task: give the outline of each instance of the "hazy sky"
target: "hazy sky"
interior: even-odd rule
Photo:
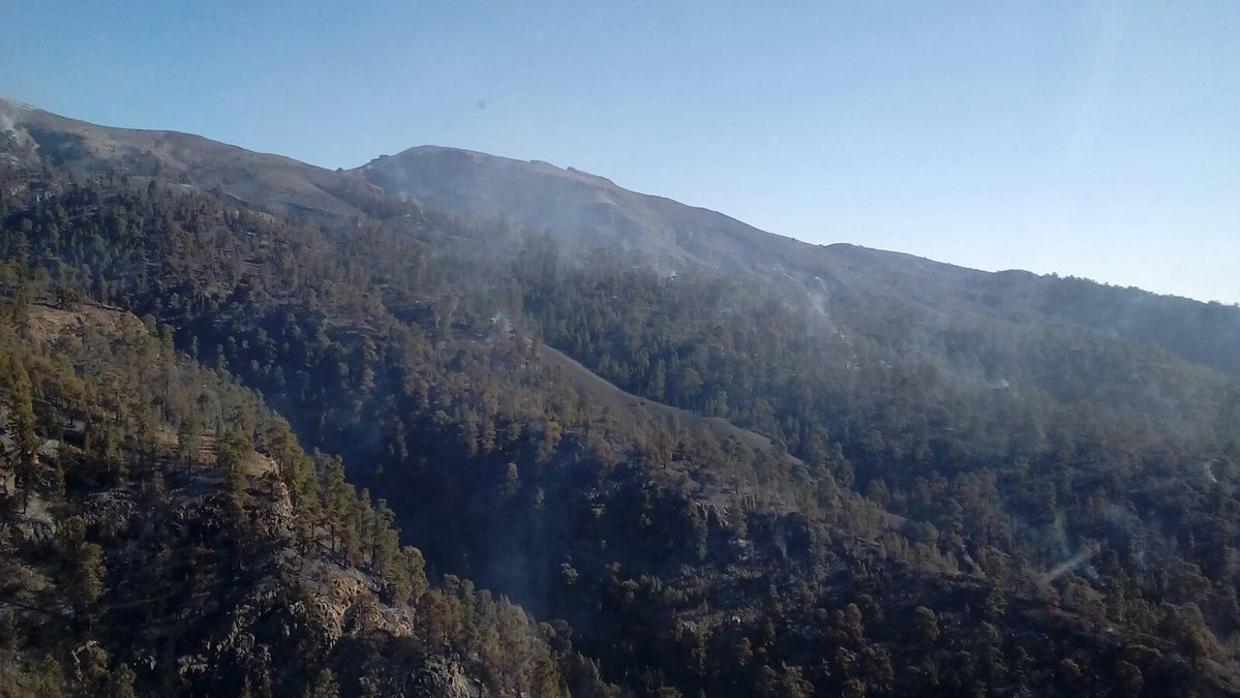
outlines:
[[[497,2],[390,0],[379,2],[81,2],[0,0],[0,93],[55,112],[109,125],[172,128],[332,167],[350,167],[417,144],[449,145],[573,166],[609,177],[624,186],[723,211],[762,228],[816,242],[848,241],[986,269],[1020,268],[1081,276],[1209,300],[1240,302],[1240,2],[673,2]]]

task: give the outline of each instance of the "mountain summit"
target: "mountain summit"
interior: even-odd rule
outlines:
[[[673,200],[628,190],[605,178],[570,168],[565,169],[540,161],[524,161],[464,150],[426,145],[379,158],[354,171],[391,194],[418,201],[432,207],[467,216],[504,219],[517,226],[547,232],[571,246],[605,245],[641,252],[668,263],[701,263],[728,271],[755,270],[792,261],[795,255],[816,247],[771,234],[712,210],[687,206]]]

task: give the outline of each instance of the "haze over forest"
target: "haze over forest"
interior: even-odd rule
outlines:
[[[0,7],[0,94],[96,123],[184,131],[334,169],[421,144],[458,147],[599,173],[628,188],[722,211],[760,228],[818,244],[845,242],[902,252],[990,271],[1017,269],[1076,276],[1208,301],[1240,302],[1233,261],[1240,258],[1240,135],[1233,125],[1240,122],[1240,7],[1230,2],[1200,2],[1191,6],[1094,0],[1054,9],[950,2],[945,5],[841,6],[795,0],[776,8],[691,1],[597,6],[554,1],[481,7],[448,3],[388,3],[359,12],[329,3],[208,3],[191,9],[147,3],[139,13],[124,5],[9,1]]]
[[[0,698],[109,696],[670,698],[956,696],[1240,696],[1240,306],[1097,282],[1066,271],[1115,268],[1182,287],[1234,302],[1235,168],[1217,122],[1236,102],[1201,108],[1203,89],[1227,87],[1226,7],[1170,13],[1116,3],[1058,17],[1011,9],[980,14],[959,28],[914,11],[737,15],[617,11],[601,37],[592,12],[548,16],[542,5],[462,35],[459,12],[421,3],[346,16],[311,5],[268,44],[255,39],[286,14],[264,4],[243,28],[221,7],[186,9],[183,19],[90,7],[51,41],[70,57],[52,56],[0,21],[0,41],[46,59],[0,80],[83,108],[75,114],[0,96]],[[1060,182],[1081,216],[1044,238],[1013,227],[984,246],[1066,272],[980,271],[926,211],[958,214],[973,241],[992,214],[1040,226],[1020,205],[1023,159],[1065,124],[994,140],[1011,105],[1059,94],[1053,74],[1072,38],[1096,37],[1086,84],[1110,95],[1073,114],[1079,168]],[[846,93],[860,106],[842,125],[871,113],[892,147],[856,169],[855,198],[813,163],[830,140],[799,143],[797,120]],[[750,180],[800,196],[821,184],[841,218],[793,203],[770,217],[847,235],[807,242],[733,216],[774,200],[721,184],[719,211],[624,187],[637,179],[699,187]],[[562,79],[545,106],[503,111],[518,92],[469,102],[472,112],[504,112],[456,144],[386,143],[455,112],[433,104],[505,82],[532,88]],[[705,73],[704,89],[743,129],[729,132],[679,101],[658,112],[684,136],[656,129],[634,150],[636,96],[686,91]],[[940,145],[906,146],[970,104],[979,133],[948,140],[1000,146],[924,180],[909,163],[949,164]],[[841,42],[815,57],[859,66],[848,90],[795,61],[829,16]],[[1167,90],[1169,66],[1184,67],[1176,110],[1120,89],[1107,67],[1147,68],[1149,91]],[[355,167],[327,167],[208,138],[222,131],[262,150],[321,153],[323,162],[382,139]],[[757,78],[767,98],[826,83],[828,97],[742,105],[723,88]],[[342,98],[352,91],[428,103],[406,123]],[[643,93],[615,51],[658,36],[638,65],[684,68],[652,75]],[[64,87],[108,66],[51,76],[54,67],[109,55],[124,78]],[[0,6],[0,18],[38,27],[67,7]],[[870,247],[902,222],[932,236],[909,248]],[[549,154],[516,159],[475,149],[487,138],[522,149],[547,144]],[[440,68],[395,92],[368,91],[416,66]],[[1163,35],[1165,54],[1137,61],[1125,41]],[[684,48],[713,47],[702,59],[663,60],[679,28]],[[998,85],[1028,60],[1043,68],[1018,91]],[[618,173],[556,166],[583,159],[637,164]],[[860,64],[898,36],[912,43],[881,66]],[[83,120],[133,99],[142,119]],[[787,41],[737,52],[747,17],[753,34]],[[617,114],[592,120],[592,98],[609,87]],[[866,194],[878,168],[909,189]],[[322,101],[311,138],[300,115],[309,94]],[[918,56],[930,62],[890,84],[863,78],[900,73]],[[250,65],[224,90],[220,66]],[[575,66],[561,48],[597,43]],[[704,133],[734,155],[699,152]],[[1074,248],[1064,236],[1106,219]],[[844,30],[877,25],[873,46]],[[258,67],[292,42],[291,62]],[[119,46],[142,27],[157,28],[142,44]],[[287,122],[258,118],[274,105],[289,109]],[[761,154],[750,172],[720,166]],[[1105,264],[1074,249],[1114,249]],[[201,115],[207,136],[177,129]],[[353,50],[325,40],[367,36]],[[993,63],[971,62],[980,41]],[[1172,245],[1166,230],[1193,230]]]

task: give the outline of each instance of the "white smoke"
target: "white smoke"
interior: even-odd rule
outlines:
[[[1064,574],[1074,570],[1084,564],[1096,554],[1096,549],[1085,549],[1063,562],[1056,566],[1046,574],[1044,581],[1048,583],[1053,581]]]
[[[1214,472],[1212,462],[1207,461],[1202,464],[1203,469],[1207,478],[1213,483],[1218,483],[1219,481]]]
[[[1095,544],[1088,544],[1081,550],[1071,555],[1067,537],[1065,533],[1063,516],[1061,514],[1056,516],[1052,529],[1055,540],[1061,552],[1067,559],[1054,567],[1044,576],[1044,581],[1048,583],[1069,572],[1074,571],[1084,566],[1084,575],[1093,580],[1097,579],[1097,572],[1087,563],[1099,550],[1099,546]]]

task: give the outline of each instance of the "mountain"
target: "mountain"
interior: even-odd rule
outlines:
[[[695,262],[730,271],[756,269],[777,270],[779,264],[795,264],[799,253],[817,248],[786,238],[771,235],[714,211],[686,206],[670,199],[636,193],[620,187],[605,178],[572,169],[562,169],[541,161],[526,162],[458,149],[426,146],[379,158],[354,171],[393,195],[453,213],[481,218],[502,218],[520,227],[549,232],[565,243],[588,249],[600,245],[638,251],[670,264]]]
[[[0,97],[0,123],[13,125],[3,131],[26,146],[8,149],[31,157],[36,147],[45,161],[96,174],[110,169],[177,182],[202,191],[216,191],[271,212],[311,221],[337,225],[370,217],[391,217],[392,199],[409,200],[446,213],[476,219],[501,218],[521,228],[547,232],[575,250],[602,248],[636,251],[667,272],[691,264],[730,273],[745,272],[791,283],[810,293],[857,294],[876,298],[896,294],[899,302],[920,304],[933,313],[981,313],[994,317],[1073,323],[1112,335],[1152,343],[1193,361],[1240,375],[1240,308],[1099,285],[1085,281],[1012,272],[986,273],[915,257],[845,244],[820,246],[766,232],[716,212],[627,190],[602,177],[545,163],[522,161],[452,148],[425,146],[378,158],[350,172],[330,171],[280,156],[255,153],[188,134],[103,127],[62,117]]]
[[[202,191],[216,191],[279,215],[340,220],[364,215],[365,202],[382,197],[382,193],[358,179],[281,156],[257,153],[194,135],[172,131],[127,129],[101,126],[62,117],[0,96],[0,130],[9,141],[8,154],[11,163],[38,162],[67,169],[86,176],[115,171],[138,177],[154,177]]]
[[[1099,285],[1081,280],[1039,276],[1021,272],[986,273],[901,254],[844,244],[820,246],[769,233],[716,212],[625,189],[605,178],[539,161],[528,162],[459,149],[424,146],[374,160],[354,171],[390,194],[459,215],[481,219],[501,218],[516,226],[549,233],[575,250],[602,247],[639,251],[669,271],[690,263],[729,273],[755,273],[770,279],[792,281],[810,293],[897,296],[900,303],[916,303],[935,313],[979,313],[994,317],[1068,322],[1118,336],[1154,343],[1186,358],[1240,375],[1240,308]]]
[[[6,103],[0,153],[0,490],[0,660],[21,670],[8,692],[174,694],[199,676],[212,694],[340,693],[576,696],[1239,695],[1240,384],[1229,361],[1235,309],[1021,272],[990,274],[858,246],[807,246],[701,210],[625,191],[597,177],[445,149],[411,151],[353,172],[332,172],[199,139],[95,127]],[[167,599],[133,571],[150,569],[200,591]],[[85,621],[47,632],[31,619],[46,611],[72,608]],[[31,510],[64,542],[26,538]],[[161,479],[172,514],[143,518]],[[83,646],[116,680],[79,670]],[[387,170],[406,158],[446,160],[405,173]],[[98,559],[115,586],[91,584]],[[64,459],[41,446],[65,441]],[[501,171],[471,183],[474,168]]]

